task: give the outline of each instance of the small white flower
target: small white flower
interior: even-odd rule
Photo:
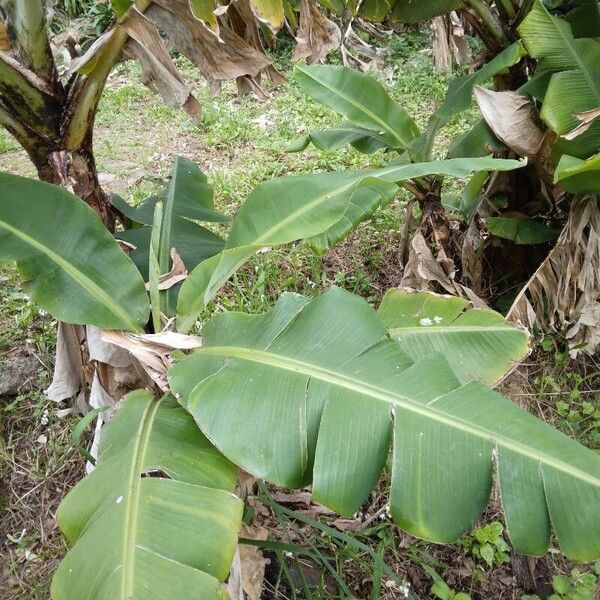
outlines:
[[[441,323],[443,321],[443,317],[439,316],[434,316],[433,321],[437,324]]]
[[[425,327],[427,326],[431,326],[433,323],[432,319],[426,317],[421,319],[420,319],[419,323],[420,325]]]
[[[44,409],[40,418],[40,422],[43,426],[47,426],[49,424],[48,409]]]

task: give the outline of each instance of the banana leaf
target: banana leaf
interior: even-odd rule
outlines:
[[[0,172],[0,262],[15,262],[25,281],[25,289],[32,299],[57,319],[70,323],[89,324],[108,329],[142,330],[148,320],[149,304],[142,278],[132,262],[124,253],[93,210],[80,199],[65,189],[39,181]]]
[[[243,503],[231,493],[235,482],[236,468],[221,455],[199,431],[193,421],[171,396],[156,401],[150,392],[142,390],[128,394],[117,414],[104,426],[96,469],[74,487],[62,502],[57,513],[58,525],[72,547],[56,571],[51,586],[52,600],[129,600],[133,599],[156,600],[191,598],[226,600],[228,596],[222,583],[227,576],[237,544],[237,532],[241,525]]]
[[[378,482],[392,445],[390,507],[394,522],[412,535],[436,542],[454,542],[474,525],[488,502],[495,471],[512,545],[518,553],[543,554],[548,548],[552,526],[564,555],[580,561],[600,558],[600,521],[596,516],[600,497],[600,457],[478,382],[462,385],[442,354],[434,354],[415,362],[387,335],[385,327],[367,301],[334,287],[311,301],[298,295],[284,295],[270,313],[254,316],[232,313],[217,315],[204,329],[204,346],[175,364],[170,371],[171,387],[207,436],[225,456],[254,475],[287,487],[301,487],[311,483],[314,499],[346,516],[358,511]]]

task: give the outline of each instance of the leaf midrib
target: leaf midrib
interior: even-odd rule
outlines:
[[[230,346],[214,346],[199,349],[195,354],[206,354],[241,359],[267,365],[305,375],[352,391],[375,399],[393,406],[398,406],[488,441],[493,440],[498,444],[530,459],[537,460],[565,473],[600,488],[600,479],[553,457],[549,456],[485,427],[475,425],[435,408],[430,404],[421,404],[409,398],[361,381],[344,374],[293,358],[255,349]]]
[[[431,326],[416,326],[392,328],[387,328],[391,336],[406,334],[451,333],[486,333],[490,332],[494,333],[498,332],[505,333],[516,333],[523,334],[521,330],[506,325],[502,326],[456,326],[450,325],[448,326],[435,325]]]
[[[14,227],[5,221],[0,219],[0,227],[2,227],[27,244],[44,255],[56,264],[67,273],[85,290],[100,301],[105,307],[125,325],[135,331],[140,331],[141,329],[137,323],[131,320],[127,312],[117,303],[113,302],[112,297],[108,294],[82,271],[76,268],[68,261],[52,250],[21,230]]]
[[[123,600],[133,599],[134,581],[135,553],[138,523],[140,490],[142,482],[142,473],[145,462],[146,452],[155,418],[162,400],[155,401],[151,399],[142,416],[141,424],[132,452],[128,482],[128,490],[127,503],[125,508],[123,550],[123,575],[121,588]]]

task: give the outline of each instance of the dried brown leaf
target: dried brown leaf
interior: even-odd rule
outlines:
[[[598,306],[600,295],[600,218],[600,210],[596,197],[574,199],[568,219],[555,246],[516,298],[507,316],[508,319],[530,329],[536,326],[544,330],[565,331],[570,341],[571,353],[574,357],[582,350],[589,354],[593,354],[600,342],[600,313]]]
[[[11,47],[8,35],[6,23],[0,19],[0,50],[6,52],[10,51]]]
[[[185,108],[192,117],[198,118],[201,112],[200,105],[191,94],[190,90],[183,82],[155,25],[134,7],[121,19],[120,26],[126,29],[130,37],[124,49],[125,54],[134,58],[139,62],[142,68],[142,82],[161,96],[167,105],[178,108]],[[197,27],[202,27],[199,21]]]
[[[241,579],[243,591],[247,600],[260,600],[262,595],[263,584],[266,566],[270,561],[266,559],[258,547],[246,544],[240,544],[239,549],[241,568]],[[255,540],[267,540],[268,536],[268,530],[261,526],[251,526],[243,524],[240,533],[240,537]]]
[[[447,271],[448,263],[448,259],[444,253],[438,260],[434,257],[422,233],[417,231],[411,241],[411,247],[408,261],[406,265],[401,284],[402,287],[409,287],[414,289],[423,290],[428,288],[431,282],[436,282],[450,293],[457,294],[457,285]]]
[[[302,0],[300,10],[300,24],[296,35],[297,43],[291,60],[295,62],[305,58],[309,64],[321,63],[329,52],[338,48],[341,42],[341,32],[337,24],[327,18],[319,9],[317,3],[313,0]]]
[[[255,76],[273,62],[268,57],[237,34],[227,24],[220,24],[220,40],[191,15],[186,1],[156,0],[144,14],[164,31],[171,44],[192,61],[211,85],[218,81],[229,80],[246,75]]]
[[[475,97],[483,117],[488,125],[499,139],[519,155],[528,158],[533,158],[537,153],[545,133],[538,123],[536,116],[536,109],[530,101],[517,93],[512,91],[506,91],[496,92],[476,85],[474,91]]]
[[[341,52],[344,65],[366,71],[379,69],[383,67],[385,60],[389,55],[387,51],[374,45],[365,42],[354,30],[351,22],[348,26],[342,38]]]
[[[400,285],[401,288],[408,288],[419,291],[429,289],[431,283],[436,283],[451,294],[467,298],[475,307],[482,308],[487,307],[487,303],[470,288],[461,284],[454,279],[455,267],[453,262],[441,248],[438,252],[437,257],[434,256],[422,233],[417,231],[411,241],[409,255]]]
[[[58,326],[54,373],[52,383],[45,392],[46,396],[51,400],[57,402],[63,401],[76,395],[84,383],[85,379],[83,371],[84,363],[82,345],[85,338],[85,329],[81,326],[59,322]]]
[[[434,66],[437,71],[442,72],[449,72],[454,65],[460,65],[468,62],[471,58],[471,53],[470,48],[464,37],[464,28],[461,21],[456,12],[436,17],[432,20],[431,25],[433,36],[433,46]]]
[[[598,108],[578,113],[574,115],[581,123],[571,131],[561,137],[567,140],[572,140],[587,131],[592,124],[594,120],[600,117],[600,107]]]
[[[186,335],[168,331],[155,334],[135,334],[127,332],[102,330],[101,338],[105,341],[125,349],[133,355],[147,374],[163,392],[168,390],[167,372],[172,363],[170,353],[174,350],[188,350],[200,347],[202,343],[201,338],[191,335]]]
[[[176,249],[172,248],[170,253],[172,261],[172,268],[168,273],[164,274],[159,277],[158,286],[158,290],[165,290],[169,289],[178,283],[186,279],[188,275],[188,271]]]

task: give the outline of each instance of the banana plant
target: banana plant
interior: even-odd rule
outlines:
[[[580,2],[562,18],[551,13],[540,0],[536,1],[512,23],[521,39],[504,48],[478,71],[452,79],[442,106],[432,115],[424,132],[415,130],[414,123],[371,76],[340,67],[320,66],[296,66],[296,79],[302,89],[315,100],[340,114],[345,119],[338,127],[305,135],[292,143],[288,151],[304,151],[311,142],[319,149],[338,149],[350,144],[355,150],[368,154],[379,151],[396,155],[395,162],[415,163],[430,160],[436,137],[449,120],[471,107],[474,95],[484,118],[451,145],[447,156],[451,159],[494,155],[519,156],[530,161],[527,169],[515,170],[501,178],[491,172],[475,172],[461,193],[444,193],[441,177],[418,177],[402,183],[418,202],[421,222],[405,258],[407,284],[421,286],[423,252],[428,253],[457,277],[443,278],[443,273],[428,278],[451,292],[465,285],[464,296],[488,294],[508,308],[514,295],[509,290],[529,287],[527,281],[539,267],[555,270],[549,263],[542,262],[563,231],[571,230],[568,204],[579,194],[598,195],[598,153],[600,149],[600,81],[596,64],[600,59],[600,41],[585,23],[600,23],[598,3]],[[579,332],[571,343],[593,353],[596,343],[583,314],[590,310],[589,299],[580,299],[577,291],[566,313],[556,306],[545,277],[536,278],[542,292],[531,292],[527,307],[510,309],[511,318],[538,329],[556,322],[541,297],[550,301],[561,328]],[[372,203],[367,211],[351,213],[353,226],[372,216],[381,203]],[[590,298],[598,291],[592,274],[585,281],[573,282],[575,289],[591,289]],[[519,87],[506,90],[506,73],[521,74]],[[597,233],[592,216],[584,237],[593,245]],[[497,93],[481,86],[491,79],[503,87]],[[424,2],[421,9],[442,10],[442,3]],[[523,252],[520,246],[537,246],[536,252]],[[327,249],[327,241],[321,238],[320,249]],[[571,285],[565,281],[557,285],[562,289]],[[592,199],[588,211],[597,210]],[[535,59],[536,69],[526,69]],[[582,253],[595,255],[592,247]],[[571,264],[579,263],[578,257],[571,257]],[[423,238],[430,250],[422,249]],[[412,3],[401,3],[408,11]]]
[[[471,526],[488,500],[495,456],[512,543],[522,552],[545,553],[552,523],[565,554],[582,560],[600,554],[593,512],[598,492],[598,457],[493,392],[478,380],[495,381],[527,352],[527,334],[502,324],[497,314],[471,309],[455,299],[390,292],[377,314],[364,300],[334,287],[316,299],[284,294],[272,311],[258,316],[231,313],[217,316],[204,326],[202,348],[188,355],[171,354],[169,376],[172,392],[137,391],[124,398],[103,432],[96,469],[70,492],[58,510],[58,522],[71,547],[53,579],[52,598],[58,600],[110,598],[177,598],[199,593],[205,598],[226,598],[224,587],[242,515],[242,503],[231,495],[237,466],[277,484],[295,487],[312,483],[315,498],[344,514],[355,512],[377,482],[394,436],[391,500],[393,519],[407,531],[429,540],[450,542]],[[46,290],[34,298],[53,315],[70,316],[58,311],[75,310],[74,321],[136,332],[144,326],[150,302],[140,273],[91,209],[65,189],[10,175],[1,176],[2,261],[17,261],[32,289]],[[345,213],[349,197],[338,203],[336,187],[326,212],[319,201],[280,202],[276,220],[271,195],[260,191],[239,211],[231,233],[267,223],[273,244],[323,233]],[[163,231],[169,244],[176,238],[171,227],[162,228],[165,209],[183,218],[217,219],[204,176],[188,162],[178,161],[166,192],[134,209],[126,204],[123,209],[145,227],[153,210],[150,254],[160,255]],[[397,165],[369,173],[370,182],[396,180],[401,174],[438,172],[440,164]],[[96,240],[84,254],[66,233],[54,244],[49,230],[63,230],[68,218],[74,229]],[[495,364],[477,372],[472,357],[467,367],[456,356],[473,357],[485,345],[494,347],[488,356]],[[353,189],[366,175],[353,173],[333,180]],[[131,335],[148,353],[157,338]],[[107,317],[107,292],[122,318]],[[473,163],[466,161],[442,168],[470,171]],[[24,226],[26,203],[38,214]],[[217,255],[201,261],[196,269],[223,259]],[[194,306],[191,313],[179,312],[184,322],[197,317]],[[430,332],[427,318],[440,330]],[[198,243],[203,244],[203,231],[198,227]],[[416,319],[423,331],[414,333]]]

